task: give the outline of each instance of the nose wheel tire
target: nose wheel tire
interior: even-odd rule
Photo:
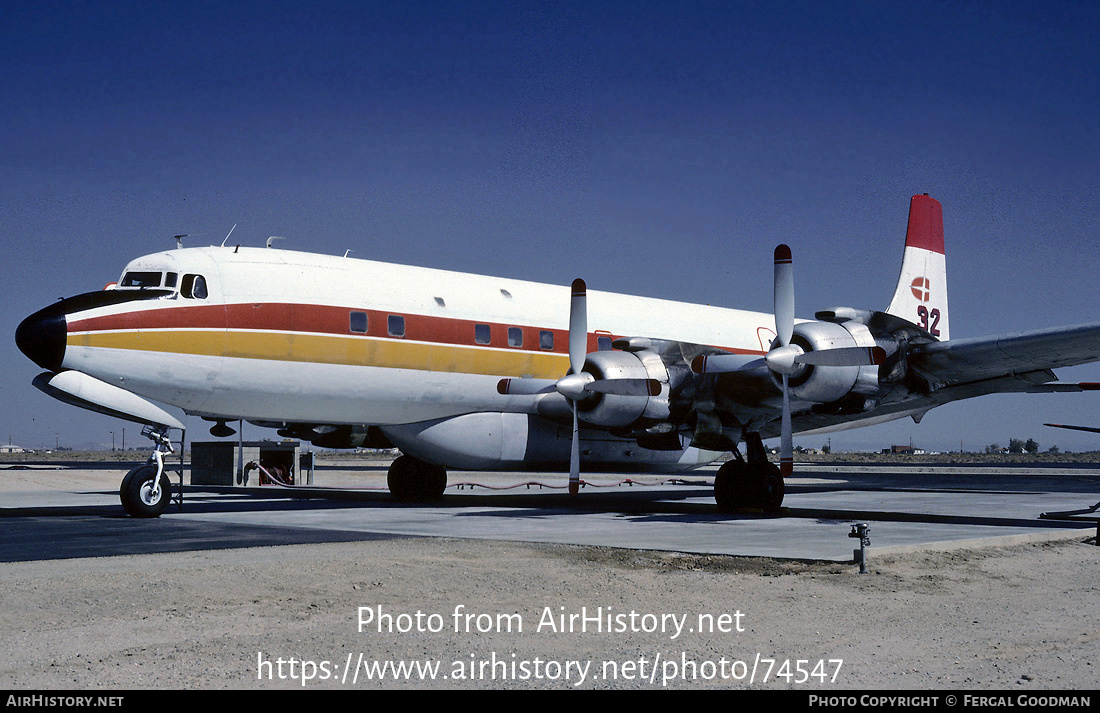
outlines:
[[[167,475],[161,472],[159,492],[154,492],[154,486],[158,468],[151,464],[145,464],[129,471],[123,480],[120,489],[120,499],[124,508],[132,517],[145,518],[159,517],[167,507],[171,499],[171,484]]]

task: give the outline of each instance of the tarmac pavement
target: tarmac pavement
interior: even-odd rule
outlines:
[[[979,545],[1088,536],[1096,531],[1099,512],[1088,511],[1100,498],[1100,469],[1094,465],[1046,467],[801,465],[787,482],[783,511],[775,514],[717,512],[711,490],[714,467],[676,478],[622,474],[585,475],[587,484],[576,498],[565,493],[566,474],[453,472],[443,500],[431,503],[396,503],[385,489],[385,464],[317,469],[313,488],[184,486],[183,507],[173,504],[158,520],[129,519],[119,503],[117,488],[125,471],[73,470],[39,473],[24,486],[13,481],[26,471],[0,470],[7,484],[0,492],[0,562],[410,537],[435,537],[534,542],[804,560],[851,562],[860,542],[849,536],[856,522],[869,525],[869,557],[892,551],[969,547]],[[1073,513],[1044,518],[1043,513]]]

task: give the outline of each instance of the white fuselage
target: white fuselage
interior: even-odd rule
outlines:
[[[118,289],[141,289],[125,286],[127,274],[175,274],[171,296],[97,308],[70,317],[63,365],[145,397],[179,407],[191,414],[254,420],[317,423],[400,424],[478,412],[508,412],[523,408],[495,388],[502,377],[558,379],[567,371],[569,287],[354,259],[270,249],[215,247],[167,251],[136,259],[127,266]],[[599,349],[599,336],[644,336],[712,346],[736,353],[763,354],[774,335],[773,315],[593,291],[588,294],[589,352]],[[205,297],[187,294],[196,274],[206,283]]]

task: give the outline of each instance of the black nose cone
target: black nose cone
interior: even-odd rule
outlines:
[[[42,368],[59,372],[64,358],[67,334],[67,325],[64,311],[53,307],[48,307],[29,316],[20,323],[16,330],[15,337],[17,346],[25,355]]]

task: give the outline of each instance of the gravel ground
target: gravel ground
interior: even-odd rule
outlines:
[[[596,548],[425,538],[0,564],[0,683],[8,689],[512,688],[751,688],[812,689],[1095,690],[1100,679],[1100,636],[1096,593],[1100,588],[1100,547],[1083,537],[1062,542],[872,557],[869,575],[851,566]],[[436,674],[368,676],[368,668],[387,662],[436,665]]]

